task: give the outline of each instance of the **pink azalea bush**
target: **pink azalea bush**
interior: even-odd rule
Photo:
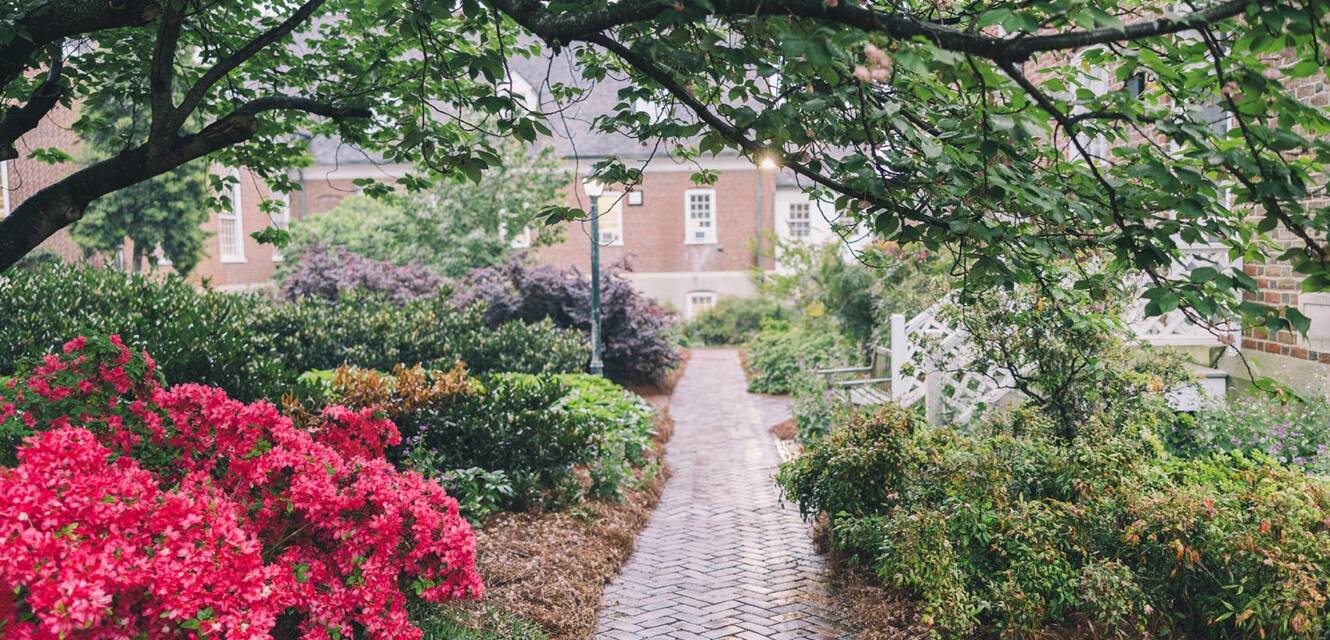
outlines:
[[[244,638],[420,638],[406,611],[411,599],[437,602],[481,596],[483,589],[474,564],[475,538],[454,500],[436,483],[396,469],[382,457],[385,449],[401,441],[396,427],[371,409],[325,408],[315,429],[303,431],[268,402],[241,403],[217,388],[190,384],[164,388],[149,355],[133,353],[113,335],[110,340],[75,340],[37,365],[26,379],[10,379],[0,391],[0,454],[9,453],[16,465],[0,473],[0,634],[7,638],[121,638],[154,637]]]

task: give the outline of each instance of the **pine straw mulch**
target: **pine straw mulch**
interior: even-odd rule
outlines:
[[[654,402],[653,398],[663,397],[667,404],[668,397],[672,394],[688,363],[692,354],[691,350],[681,347],[678,352],[679,358],[679,363],[667,373],[665,378],[659,384],[636,386],[626,388]]]
[[[795,418],[790,418],[776,424],[769,428],[769,432],[779,440],[787,441],[794,440],[798,434],[796,422]]]
[[[487,589],[483,603],[467,604],[461,621],[465,626],[486,629],[506,637],[505,630],[494,628],[495,612],[538,624],[552,640],[579,640],[589,638],[594,631],[603,589],[618,574],[633,551],[637,535],[645,525],[659,498],[669,471],[664,459],[664,445],[674,430],[667,410],[668,395],[645,396],[657,409],[657,434],[653,461],[639,469],[622,502],[588,502],[561,513],[505,513],[494,516],[477,531],[477,563]]]

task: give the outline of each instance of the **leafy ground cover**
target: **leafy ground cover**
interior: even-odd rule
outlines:
[[[1327,626],[1325,576],[1330,564],[1330,534],[1323,525],[1330,512],[1330,483],[1262,457],[1225,456],[1191,462],[1161,455],[1161,443],[1139,424],[1062,440],[1053,421],[1029,412],[1017,412],[978,431],[924,426],[908,413],[891,406],[842,424],[781,470],[781,485],[808,515],[827,514],[831,545],[918,600],[920,620],[941,637],[961,638],[977,632],[1026,635],[1075,623],[1105,634],[1165,634],[1183,632],[1199,637],[1318,637]]]

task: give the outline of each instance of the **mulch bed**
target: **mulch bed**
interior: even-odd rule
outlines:
[[[641,468],[622,502],[588,502],[561,513],[506,513],[493,516],[477,533],[477,562],[487,589],[483,604],[465,605],[470,622],[466,625],[481,629],[491,625],[493,609],[538,624],[552,640],[580,640],[592,637],[604,588],[620,571],[634,549],[636,538],[658,502],[669,471],[664,459],[664,445],[674,429],[667,410],[669,395],[656,394],[644,396],[658,409],[654,462]]]
[[[774,435],[777,439],[785,441],[794,440],[797,436],[797,431],[796,420],[793,418],[789,418],[770,427],[769,432]]]
[[[691,350],[682,347],[678,352],[680,359],[679,364],[667,374],[664,380],[658,384],[633,387],[628,387],[628,389],[650,400],[657,397],[667,397],[672,394],[691,357]]]

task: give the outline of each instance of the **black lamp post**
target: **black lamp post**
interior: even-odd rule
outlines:
[[[592,375],[603,375],[603,365],[601,345],[600,275],[599,254],[600,241],[598,220],[599,216],[598,201],[604,190],[602,184],[594,180],[589,180],[584,183],[584,189],[590,200],[591,270],[591,307],[590,312],[592,353],[589,370]]]

